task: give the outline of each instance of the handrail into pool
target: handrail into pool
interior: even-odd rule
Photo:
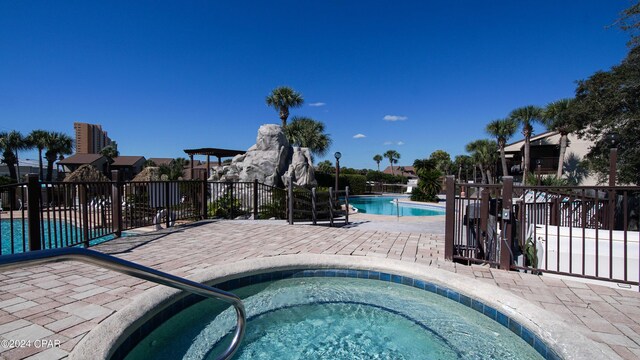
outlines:
[[[211,287],[163,272],[96,251],[80,248],[64,248],[58,249],[35,251],[18,254],[0,256],[0,270],[8,270],[30,265],[38,265],[55,262],[70,261],[78,261],[94,265],[148,281],[207,297],[222,300],[234,306],[237,316],[237,326],[230,345],[217,359],[230,359],[237,350],[244,336],[246,323],[246,313],[241,299],[232,293]]]

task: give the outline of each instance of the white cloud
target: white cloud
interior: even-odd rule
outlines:
[[[394,143],[391,141],[386,141],[382,144],[385,145],[390,145]]]
[[[359,133],[355,135],[352,137],[356,139],[365,138],[366,136],[366,135]]]
[[[396,145],[400,145],[399,146],[406,144],[404,142],[400,141],[396,143],[398,144]]]
[[[327,104],[323,102],[313,102],[315,103],[310,103],[307,105],[314,107],[319,107],[324,106]]]
[[[383,119],[383,120],[388,121],[394,122],[397,121],[403,121],[408,119],[409,118],[405,116],[393,115],[385,115]]]

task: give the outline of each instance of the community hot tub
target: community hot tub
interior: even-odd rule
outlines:
[[[486,358],[517,359],[602,357],[598,346],[567,328],[552,315],[507,292],[486,284],[468,283],[468,279],[437,269],[387,260],[383,261],[340,256],[319,256],[313,258],[288,255],[236,263],[230,271],[218,269],[203,277],[215,276],[209,283],[221,288],[236,291],[244,300],[248,315],[247,334],[235,358],[327,358],[434,358],[445,359]],[[158,288],[113,316],[86,337],[71,354],[71,358],[124,358],[131,359],[167,356],[171,358],[202,359],[215,358],[225,347],[227,334],[233,330],[235,315],[216,302],[185,295],[172,290]],[[454,290],[464,284],[465,291]],[[105,335],[110,333],[119,334],[111,337]]]

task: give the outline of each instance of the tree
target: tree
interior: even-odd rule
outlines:
[[[436,168],[443,174],[448,175],[450,172],[452,165],[450,155],[446,151],[442,150],[436,150],[430,155],[430,159],[434,162]]]
[[[604,181],[608,173],[608,162],[609,150],[613,145],[610,140],[616,137],[616,146],[618,150],[618,179],[623,183],[631,183],[640,184],[640,147],[637,142],[640,137],[640,47],[634,47],[629,53],[622,63],[605,72],[600,70],[587,79],[579,81],[576,91],[576,96],[569,115],[573,123],[577,128],[578,137],[589,139],[594,143],[587,156],[591,169],[600,174],[600,181]]]
[[[442,190],[442,172],[437,167],[437,161],[433,159],[419,159],[414,161],[413,166],[417,176],[418,176],[418,184],[417,188],[412,190],[411,200],[416,201],[438,201],[437,194]]]
[[[638,21],[640,18],[640,1],[622,12],[621,17],[618,22],[622,30],[631,32],[631,38],[627,44],[630,48],[637,47],[640,43],[640,35],[637,34],[640,32],[640,22]]]
[[[46,140],[49,135],[49,132],[44,130],[34,130],[27,136],[26,140],[30,145],[38,149],[39,171],[39,180],[42,181],[44,180],[43,169],[43,156],[42,152],[46,146]]]
[[[529,105],[513,110],[508,118],[517,121],[517,123],[522,125],[522,133],[524,137],[524,150],[523,173],[523,182],[526,178],[530,165],[530,140],[533,130],[532,125],[536,122],[540,122],[542,117],[543,111],[540,107]]]
[[[288,126],[284,127],[285,134],[290,143],[295,146],[309,148],[313,155],[324,156],[330,147],[332,142],[330,135],[325,133],[325,126],[322,122],[306,117],[294,117]]]
[[[301,107],[304,102],[302,95],[291,88],[286,86],[281,86],[272,90],[272,91],[266,98],[266,104],[279,112],[279,116],[282,122],[282,128],[286,127],[289,114],[289,108],[294,108]]]
[[[28,149],[29,145],[21,133],[15,130],[13,131],[0,133],[0,147],[3,151],[3,162],[7,165],[11,179],[17,182],[20,176],[19,169],[19,158],[18,154],[19,150]]]
[[[382,155],[389,160],[393,176],[394,175],[395,175],[393,164],[397,163],[400,158],[400,154],[395,150],[388,150]]]
[[[166,175],[168,180],[179,180],[183,175],[185,167],[189,164],[189,160],[182,158],[177,158],[172,160],[169,164],[163,164],[159,166],[159,171],[161,175]]]
[[[556,176],[559,180],[563,174],[563,167],[567,145],[568,135],[569,134],[576,130],[574,124],[570,121],[569,112],[572,101],[572,99],[561,99],[547,105],[544,110],[542,122],[546,126],[548,130],[557,131],[560,135],[560,147],[557,172]]]
[[[458,170],[458,181],[460,181],[462,177],[462,172],[465,171],[465,181],[468,181],[467,170],[468,172],[469,168],[475,166],[470,156],[464,155],[457,155],[454,160],[454,165]]]
[[[119,152],[117,149],[117,145],[115,144],[113,145],[109,145],[101,149],[99,153],[107,158],[107,173],[110,173],[111,169],[111,165],[114,161],[114,157],[115,158],[119,156]]]
[[[45,157],[47,161],[47,167],[46,180],[51,182],[52,178],[53,164],[57,160],[59,156],[72,154],[73,150],[73,139],[68,135],[63,133],[57,132],[49,132],[47,137],[45,141],[45,147],[47,150],[45,153]]]
[[[512,119],[498,119],[493,121],[488,124],[486,128],[486,132],[490,135],[496,138],[498,146],[500,151],[502,168],[503,172],[503,176],[508,176],[508,170],[506,161],[505,148],[507,141],[515,134],[517,127],[517,122]]]
[[[466,145],[466,150],[472,154],[471,157],[480,170],[482,177],[482,182],[492,184],[493,182],[492,169],[495,165],[497,158],[498,147],[496,141],[483,139],[474,141]]]
[[[380,163],[383,159],[382,155],[376,154],[373,158],[377,165],[377,171],[380,171]]]
[[[334,169],[334,167],[330,160],[325,160],[319,163],[318,162],[317,169],[318,173],[331,173]]]

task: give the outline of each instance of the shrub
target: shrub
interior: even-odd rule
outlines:
[[[379,171],[371,171],[366,174],[366,180],[368,181],[381,182],[387,184],[407,184],[407,178],[402,176],[398,175],[387,174]]]
[[[367,178],[363,175],[353,174],[340,174],[339,179],[339,190],[344,190],[346,186],[349,186],[350,194],[357,195],[366,193],[365,192]],[[316,175],[316,179],[318,183],[318,188],[324,188],[335,187],[335,174],[328,174],[320,173]]]

